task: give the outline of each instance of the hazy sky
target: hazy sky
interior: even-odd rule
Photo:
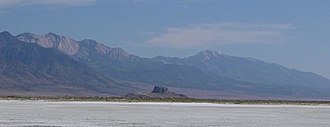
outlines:
[[[299,69],[305,71],[312,71],[330,78],[330,0],[0,0],[0,31],[8,31],[15,35],[24,32],[29,32],[39,34],[44,34],[51,32],[71,37],[74,39],[79,40],[87,38],[96,40],[105,44],[111,47],[120,47],[126,50],[130,53],[146,57],[153,57],[159,55],[185,57],[206,49],[215,49],[230,55],[254,57],[269,62],[281,64],[290,68]]]

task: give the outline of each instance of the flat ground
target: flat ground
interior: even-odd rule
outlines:
[[[129,103],[107,102],[56,102],[34,101],[0,100],[0,127],[35,126],[49,126],[72,127],[100,127],[117,126],[121,127],[136,126],[152,126],[161,127],[178,126],[183,127],[187,126],[192,127],[203,126],[216,127],[220,126],[229,127],[310,127],[329,127],[330,123],[330,106],[309,106],[287,105],[237,105],[194,103]]]

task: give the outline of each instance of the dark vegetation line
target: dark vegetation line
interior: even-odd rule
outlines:
[[[38,97],[16,96],[1,96],[0,100],[23,100],[21,101],[28,100],[35,100],[56,101],[84,101],[105,102],[171,102],[192,103],[205,103],[226,104],[263,104],[268,105],[274,104],[295,105],[330,105],[330,101],[314,101],[292,100],[237,100],[215,99],[208,99],[186,98],[154,98],[148,97],[138,98],[116,97],[73,97],[69,96],[61,97],[48,97],[44,96]]]

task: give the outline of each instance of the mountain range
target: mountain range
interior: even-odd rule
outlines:
[[[112,48],[105,45],[94,40],[88,39],[77,41],[68,37],[50,33],[43,35],[37,35],[30,33],[24,33],[14,36],[5,31],[0,33],[0,95],[12,95],[59,96],[64,95],[87,96],[121,96],[130,93],[139,93],[149,91],[156,85],[166,86],[174,92],[184,94],[190,97],[204,98],[263,99],[330,99],[330,80],[326,78],[311,72],[305,72],[285,67],[277,64],[265,62],[257,59],[251,58],[232,56],[217,51],[209,50],[201,51],[195,55],[183,58],[159,56],[152,58],[144,58],[128,53],[120,48]]]

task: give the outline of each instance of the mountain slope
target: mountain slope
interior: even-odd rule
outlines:
[[[210,92],[244,96],[271,97],[310,98],[322,98],[330,99],[330,80],[316,74],[308,72],[304,72],[287,68],[280,65],[268,63],[256,59],[250,58],[236,57],[209,50],[203,51],[193,56],[182,58],[176,58],[159,56],[154,58],[143,58],[130,54],[119,48],[111,48],[104,45],[93,40],[88,40],[76,41],[67,37],[58,35],[51,33],[44,35],[36,35],[28,33],[24,33],[15,37],[19,40],[30,43],[35,43],[46,48],[55,49],[67,55],[76,60],[85,64],[103,74],[110,77],[114,77],[123,80],[180,88],[203,90]]]
[[[250,58],[237,57],[224,54],[217,51],[206,50],[199,53],[193,56],[188,57],[180,59],[178,58],[166,57],[160,56],[153,58],[156,62],[157,61],[168,64],[174,64],[192,66],[200,69],[206,72],[212,73],[216,75],[233,79],[238,81],[247,82],[254,84],[262,84],[260,88],[263,92],[267,91],[268,93],[276,91],[275,95],[276,94],[288,95],[301,96],[328,96],[330,95],[326,92],[330,90],[330,80],[314,73],[308,72],[304,72],[297,70],[293,69],[289,69],[283,66],[277,64],[267,63],[256,59]],[[269,91],[261,87],[266,87],[270,88]]]
[[[44,48],[38,45],[22,42],[17,39],[8,32],[2,32],[0,35],[0,76],[1,90],[14,91],[18,91],[37,94],[39,91],[41,95],[48,95],[53,92],[56,96],[58,93],[73,95],[80,95],[115,94],[113,95],[120,94],[120,89],[115,89],[121,85],[112,79],[104,76],[93,70],[86,65],[77,61],[70,57],[54,49]]]
[[[81,41],[76,41],[67,37],[58,35],[51,33],[44,35],[36,35],[28,33],[24,33],[16,36],[19,40],[31,43],[35,43],[46,48],[52,48],[64,53],[70,56],[75,59],[80,61],[101,72],[109,76],[125,80],[145,83],[187,88],[210,89],[229,87],[232,87],[239,84],[237,81],[206,73],[194,67],[182,65],[173,65],[165,64],[152,60],[154,59],[144,58],[129,54],[123,50],[119,48],[111,48],[104,45],[93,40],[86,39]],[[59,45],[71,45],[71,50],[63,50]]]
[[[206,72],[214,73],[220,76],[231,78],[241,81],[260,83],[270,85],[281,85],[285,86],[292,85],[308,86],[323,85],[329,85],[330,83],[329,79],[327,79],[314,73],[308,72],[304,72],[293,69],[289,69],[283,66],[277,64],[267,63],[256,59],[250,58],[237,57],[224,54],[217,51],[206,50],[195,55],[181,59],[176,58],[156,57],[155,59],[158,61],[183,65],[193,66],[198,68]]]

